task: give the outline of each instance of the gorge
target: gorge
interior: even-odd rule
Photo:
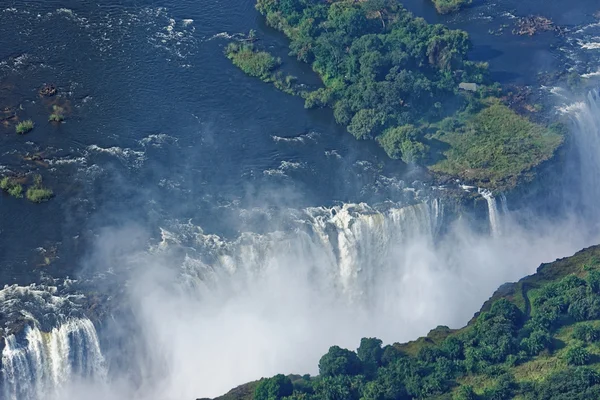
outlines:
[[[240,384],[281,373],[318,374],[318,359],[333,345],[355,349],[362,337],[378,337],[386,344],[411,341],[440,325],[461,328],[500,285],[533,273],[538,265],[599,243],[597,200],[599,194],[600,104],[593,73],[598,24],[576,22],[562,44],[590,87],[578,93],[541,87],[551,105],[551,119],[565,119],[570,132],[557,157],[545,166],[553,181],[538,180],[518,189],[532,192],[528,205],[503,192],[462,182],[427,180],[423,171],[399,163],[390,165],[379,147],[360,144],[336,127],[328,113],[302,111],[302,100],[265,88],[240,73],[222,56],[224,31],[246,31],[257,24],[252,2],[221,11],[219,2],[208,2],[198,11],[192,1],[161,7],[75,5],[61,10],[53,4],[15,5],[2,11],[3,33],[13,29],[21,33],[11,44],[25,55],[0,52],[2,86],[15,100],[20,118],[31,115],[38,127],[22,139],[5,134],[2,172],[41,173],[58,197],[38,206],[2,196],[2,280],[0,319],[2,326],[1,394],[3,399],[187,399],[220,395]],[[51,76],[74,110],[61,125],[44,125],[48,104],[31,93]],[[286,48],[285,39],[261,27],[275,48]],[[56,26],[80,40],[69,50]],[[127,72],[132,64],[146,75],[143,81]],[[22,155],[41,157],[24,165]],[[312,72],[294,65],[309,80]],[[235,75],[235,84],[221,70]],[[547,190],[536,195],[536,184]]]

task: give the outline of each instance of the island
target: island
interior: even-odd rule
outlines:
[[[269,25],[283,32],[289,39],[291,52],[299,61],[310,64],[322,81],[322,87],[310,89],[298,84],[293,76],[284,77],[280,70],[281,60],[261,49],[250,39],[232,43],[226,49],[226,54],[234,64],[250,75],[275,84],[278,88],[303,97],[307,108],[327,107],[332,110],[336,121],[359,140],[376,140],[391,158],[424,166],[437,176],[460,179],[474,185],[500,191],[513,189],[519,183],[531,180],[537,167],[552,158],[563,142],[563,130],[560,125],[550,126],[536,122],[510,108],[503,99],[502,86],[490,80],[487,64],[469,60],[468,53],[472,46],[468,34],[460,30],[451,30],[439,24],[429,24],[423,19],[414,16],[395,0],[370,0],[358,2],[347,0],[325,2],[306,0],[258,0],[256,6]]]

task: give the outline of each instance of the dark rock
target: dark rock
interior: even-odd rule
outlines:
[[[55,85],[51,84],[46,84],[42,86],[43,87],[39,90],[39,94],[42,96],[49,97],[53,96],[57,93],[57,89]]]
[[[559,34],[564,34],[564,28],[555,25],[553,21],[548,18],[541,16],[530,16],[528,17],[520,18],[517,22],[517,27],[513,30],[513,34],[520,35],[527,35],[532,36],[539,32],[553,31]]]

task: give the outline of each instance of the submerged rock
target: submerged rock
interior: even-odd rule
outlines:
[[[39,94],[42,96],[49,97],[53,96],[57,93],[57,89],[55,85],[53,84],[44,84],[40,90],[39,89]]]
[[[520,35],[527,35],[532,36],[538,32],[542,32],[553,31],[560,34],[564,33],[564,28],[558,26],[554,24],[552,20],[546,17],[540,16],[529,16],[527,17],[519,18],[517,22],[517,27],[513,30],[513,34]]]

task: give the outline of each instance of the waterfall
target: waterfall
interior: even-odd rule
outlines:
[[[26,343],[21,343],[13,333],[4,339],[5,345],[2,354],[2,379],[4,399],[9,400],[18,400],[27,399],[38,400],[50,398],[54,395],[59,396],[61,387],[77,378],[99,380],[104,380],[106,373],[103,356],[101,352],[97,335],[93,323],[88,319],[83,318],[69,320],[47,332],[40,331],[36,323],[32,326],[26,326],[24,331]]]
[[[478,193],[487,201],[488,209],[488,214],[490,229],[492,236],[497,236],[501,235],[501,229],[497,204],[496,200],[490,190],[478,188]],[[503,209],[505,207],[503,201]]]
[[[162,229],[163,242],[158,246],[164,249],[172,245],[198,249],[198,254],[211,255],[198,258],[188,253],[182,267],[185,280],[197,289],[201,289],[218,280],[222,283],[228,279],[221,279],[222,275],[243,275],[250,277],[268,274],[269,270],[298,262],[314,279],[352,302],[368,298],[371,292],[376,290],[378,280],[398,266],[394,261],[393,252],[409,240],[421,240],[430,244],[437,238],[443,225],[444,209],[442,201],[437,198],[412,205],[402,206],[391,204],[376,208],[363,203],[357,204],[347,204],[331,207],[315,207],[302,210],[294,215],[294,226],[286,232],[278,231],[264,234],[244,233],[233,242],[214,235],[205,235],[199,227],[178,227],[173,231]]]
[[[600,147],[600,91],[593,90],[588,93],[586,100],[574,103],[561,109],[565,113],[571,117],[575,126],[573,137],[577,154],[577,165],[575,171],[569,171],[577,182],[573,190],[579,190],[578,194],[571,196],[580,200],[578,207],[588,221],[598,221],[600,216],[598,212],[597,200],[600,196],[600,159],[597,151]]]

